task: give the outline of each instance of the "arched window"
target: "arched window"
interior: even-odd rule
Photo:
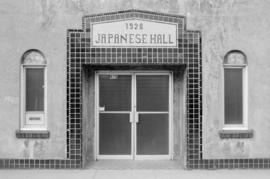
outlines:
[[[45,130],[47,124],[46,117],[46,65],[47,63],[43,53],[36,49],[32,49],[25,52],[22,57],[21,62],[21,121],[20,130]]]
[[[225,116],[224,117],[224,128],[231,129],[247,129],[247,114],[246,116],[247,110],[247,62],[246,55],[242,51],[238,50],[233,50],[228,52],[225,56],[224,61],[224,103],[225,101],[224,108],[224,112]]]

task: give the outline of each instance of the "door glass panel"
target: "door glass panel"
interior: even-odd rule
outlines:
[[[100,86],[100,107],[105,107],[105,111],[130,111],[131,109],[131,75],[101,75],[99,76]]]
[[[139,121],[137,124],[137,155],[167,155],[169,150],[168,149],[169,133],[168,128],[169,124],[168,123],[168,114],[139,114]]]
[[[129,114],[116,114],[100,113],[99,128],[99,136],[100,140],[99,145],[99,153],[102,155],[126,155],[131,154],[131,124],[129,121]]]
[[[136,76],[137,82],[136,86],[137,88],[137,111],[168,111],[169,97],[168,99],[169,91],[168,89],[169,85],[169,76],[167,75],[138,75]]]

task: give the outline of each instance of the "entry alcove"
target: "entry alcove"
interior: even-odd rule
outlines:
[[[98,146],[98,132],[96,115],[98,114],[96,103],[98,96],[96,84],[95,80],[97,80],[96,76],[98,71],[104,71],[112,74],[116,71],[126,73],[131,73],[142,72],[151,74],[159,72],[162,74],[162,72],[168,72],[172,74],[172,85],[171,104],[171,117],[172,117],[168,133],[170,137],[169,147],[170,151],[170,156],[169,160],[173,160],[177,161],[183,165],[180,166],[184,166],[185,159],[186,153],[186,126],[185,128],[186,120],[186,76],[186,65],[83,65],[82,72],[82,101],[83,111],[82,121],[83,157],[83,163],[86,167],[91,165],[97,159],[98,153],[97,154]]]

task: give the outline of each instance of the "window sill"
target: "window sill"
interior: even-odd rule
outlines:
[[[236,139],[249,138],[253,138],[254,134],[253,130],[221,130],[220,132],[219,130],[219,135],[221,139]]]
[[[28,131],[21,130],[17,130],[16,133],[16,137],[19,138],[29,138],[40,139],[44,139],[49,138],[50,134],[50,132],[46,130],[42,131],[36,131],[32,130]]]

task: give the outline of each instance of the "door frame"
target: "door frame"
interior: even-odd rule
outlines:
[[[110,159],[122,159],[145,160],[173,160],[173,72],[168,70],[133,70],[129,71],[123,70],[96,70],[94,80],[95,78],[95,102],[94,100],[95,108],[95,124],[94,151],[95,155],[94,160]],[[136,106],[136,97],[137,93],[136,88],[136,75],[169,75],[169,98],[168,96],[169,104],[169,108],[168,112],[169,120],[169,128],[168,155],[137,155],[136,152],[137,145],[136,134],[137,126],[135,121],[135,116],[138,112],[134,110],[134,103]],[[108,74],[131,75],[131,110],[130,114],[131,130],[131,155],[100,155],[99,152],[99,75],[105,75]],[[158,111],[153,113],[159,113]]]

